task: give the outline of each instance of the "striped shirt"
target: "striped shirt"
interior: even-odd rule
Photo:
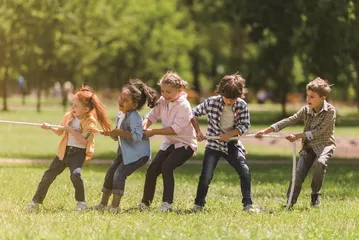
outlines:
[[[301,154],[305,154],[308,148],[312,148],[318,157],[324,153],[330,150],[334,151],[336,147],[335,142],[334,132],[335,128],[336,112],[335,107],[330,104],[326,101],[324,101],[322,109],[317,113],[312,109],[307,106],[302,107],[297,113],[292,116],[282,120],[270,126],[277,132],[284,128],[295,124],[299,121],[304,121],[304,129],[305,137],[301,139],[303,147],[299,153]]]
[[[221,129],[221,123],[220,119],[222,115],[223,111],[224,105],[223,97],[219,95],[207,99],[192,110],[194,116],[199,117],[203,115],[208,115],[208,125],[206,135],[209,136],[218,136],[223,133]],[[233,125],[233,129],[238,129],[241,135],[247,132],[247,131],[250,126],[250,117],[247,104],[243,99],[238,98],[236,102],[232,106],[232,110],[234,114]],[[228,148],[227,143],[217,140],[207,140],[206,147],[219,151],[223,152],[227,154],[228,152]],[[241,142],[239,141],[234,144],[242,153],[245,156],[245,150]]]

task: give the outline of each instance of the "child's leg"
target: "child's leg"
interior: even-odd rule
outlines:
[[[165,151],[161,150],[157,153],[155,157],[149,167],[146,174],[146,178],[144,187],[144,191],[142,201],[145,205],[149,206],[153,199],[155,191],[157,178],[161,173],[162,164],[174,148],[174,145],[169,146]]]
[[[84,186],[83,181],[81,175],[81,171],[85,160],[86,154],[86,150],[77,148],[76,149],[71,155],[67,155],[64,160],[66,160],[70,170],[70,178],[72,182],[75,189],[75,198],[77,202],[85,202],[85,197]]]
[[[327,164],[328,160],[332,157],[333,153],[332,149],[327,150],[329,151],[324,151],[322,155],[314,162],[313,167],[313,174],[311,186],[312,190],[312,202],[315,202],[320,194],[320,191],[322,187],[325,176]]]
[[[296,203],[299,195],[301,191],[302,184],[304,181],[306,177],[316,158],[316,156],[313,150],[309,149],[306,154],[301,155],[299,158],[297,165],[296,172],[296,176],[294,190],[292,199],[291,203],[294,204]],[[287,198],[289,198],[290,191],[292,182],[291,181],[287,192]]]
[[[126,178],[136,171],[138,169],[146,164],[149,158],[150,157],[146,156],[141,158],[135,162],[125,165],[122,162],[115,172],[113,180],[113,194],[123,196],[124,194],[125,184]]]
[[[189,147],[185,148],[186,147],[179,147],[181,148],[174,149],[171,153],[166,159],[162,165],[161,171],[162,173],[164,187],[163,198],[162,197],[163,202],[166,202],[172,204],[173,200],[174,190],[174,179],[173,170],[182,165],[193,155],[194,151]]]
[[[102,191],[102,196],[101,200],[100,205],[105,206],[107,206],[109,199],[112,193],[114,177],[116,170],[120,165],[123,161],[122,154],[121,156],[117,156],[117,158],[113,160],[112,165],[108,168],[104,181],[103,187],[101,191]]]
[[[197,189],[197,192],[195,200],[195,204],[200,206],[204,206],[206,202],[205,199],[208,192],[209,185],[213,177],[213,174],[218,162],[220,158],[224,156],[224,153],[208,148],[206,148],[205,151],[201,172]]]
[[[52,162],[49,168],[43,175],[42,179],[39,184],[36,192],[34,196],[33,197],[32,201],[36,203],[42,203],[45,197],[50,186],[59,174],[61,174],[66,167],[65,163],[62,161],[56,156]]]
[[[228,144],[228,155],[226,158],[230,165],[235,169],[239,176],[240,180],[241,192],[243,197],[242,200],[243,206],[247,206],[252,205],[251,179],[251,175],[249,167],[247,161],[244,156],[239,150],[237,147],[235,147],[233,142]]]

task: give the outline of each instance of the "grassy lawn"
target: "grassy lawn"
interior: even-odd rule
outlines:
[[[153,207],[149,211],[141,212],[133,209],[140,200],[142,195],[146,166],[141,169],[128,178],[121,213],[117,215],[88,211],[81,213],[75,211],[74,191],[67,170],[59,176],[50,188],[41,211],[37,213],[28,213],[23,210],[30,201],[42,176],[48,165],[34,165],[0,164],[0,180],[2,205],[0,203],[0,239],[7,239],[340,239],[359,239],[359,226],[357,220],[357,209],[359,209],[358,192],[359,173],[353,165],[329,166],[323,191],[322,206],[316,209],[310,209],[310,178],[305,182],[298,202],[292,211],[283,211],[282,206],[285,202],[285,193],[291,172],[290,165],[279,165],[271,166],[251,165],[253,184],[253,202],[264,207],[269,211],[258,214],[251,214],[242,211],[238,177],[229,165],[222,164],[218,165],[208,193],[206,211],[191,215],[188,211],[193,205],[200,168],[199,165],[184,165],[175,172],[176,183],[174,207],[174,212],[162,213],[157,210],[161,203],[162,187],[162,179],[159,178]],[[95,205],[100,199],[100,191],[107,166],[95,165],[89,165],[82,169],[88,205]]]

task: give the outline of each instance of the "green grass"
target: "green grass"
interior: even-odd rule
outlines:
[[[291,165],[275,165],[271,166],[251,165],[253,184],[253,200],[256,205],[260,205],[273,212],[271,215],[269,211],[258,214],[251,214],[242,211],[240,189],[237,174],[227,163],[218,165],[208,194],[206,210],[196,214],[189,214],[188,211],[193,205],[200,168],[200,165],[185,165],[176,170],[175,175],[176,182],[174,206],[176,211],[169,213],[162,213],[157,210],[161,202],[162,190],[162,179],[159,178],[153,206],[149,211],[141,212],[133,209],[140,200],[142,195],[146,166],[136,172],[127,179],[125,194],[122,203],[123,212],[118,215],[88,211],[81,213],[75,211],[74,191],[67,170],[59,176],[50,188],[41,211],[37,213],[26,213],[23,209],[30,202],[43,173],[49,165],[38,165],[0,164],[1,205],[0,203],[0,239],[7,239],[340,239],[359,239],[359,231],[357,219],[359,174],[354,165],[329,165],[323,191],[322,206],[316,210],[309,207],[310,195],[310,175],[304,185],[298,202],[293,211],[284,211],[281,207],[285,202],[285,194],[291,172]],[[100,200],[100,191],[107,166],[89,164],[83,170],[87,202],[92,206]]]

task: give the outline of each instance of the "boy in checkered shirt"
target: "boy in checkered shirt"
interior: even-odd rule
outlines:
[[[250,119],[246,101],[242,99],[247,91],[245,87],[245,79],[237,73],[223,77],[218,86],[216,92],[218,95],[209,98],[192,110],[194,116],[191,121],[196,131],[197,137],[200,142],[207,139],[201,131],[197,118],[203,115],[207,115],[208,119],[208,126],[206,136],[212,136],[219,137],[219,140],[208,139],[206,143],[205,153],[195,201],[195,205],[192,210],[196,212],[202,209],[206,203],[205,199],[208,192],[209,185],[213,177],[213,174],[218,162],[221,157],[225,158],[236,171],[240,178],[240,185],[243,198],[242,199],[244,210],[249,211],[254,211],[252,204],[251,181],[251,176],[245,155],[245,150],[239,141],[229,141],[230,138],[244,134],[250,126]]]
[[[291,203],[291,208],[296,202],[301,190],[302,185],[311,167],[313,167],[313,173],[311,186],[312,190],[311,197],[311,207],[318,207],[320,204],[320,193],[325,175],[327,164],[329,160],[332,156],[336,148],[334,134],[336,114],[335,107],[330,104],[326,101],[326,97],[330,93],[331,88],[327,81],[320,78],[317,78],[306,85],[306,101],[308,105],[301,108],[297,113],[290,117],[282,120],[274,124],[267,128],[256,133],[256,138],[261,138],[263,134],[267,134],[273,132],[277,132],[286,127],[293,125],[299,121],[304,121],[304,128],[303,132],[295,134],[290,134],[285,138],[292,142],[298,139],[302,139],[302,148],[299,153],[300,157],[298,161],[296,172],[296,178],[293,195]],[[291,184],[288,189],[287,196],[288,198]]]

